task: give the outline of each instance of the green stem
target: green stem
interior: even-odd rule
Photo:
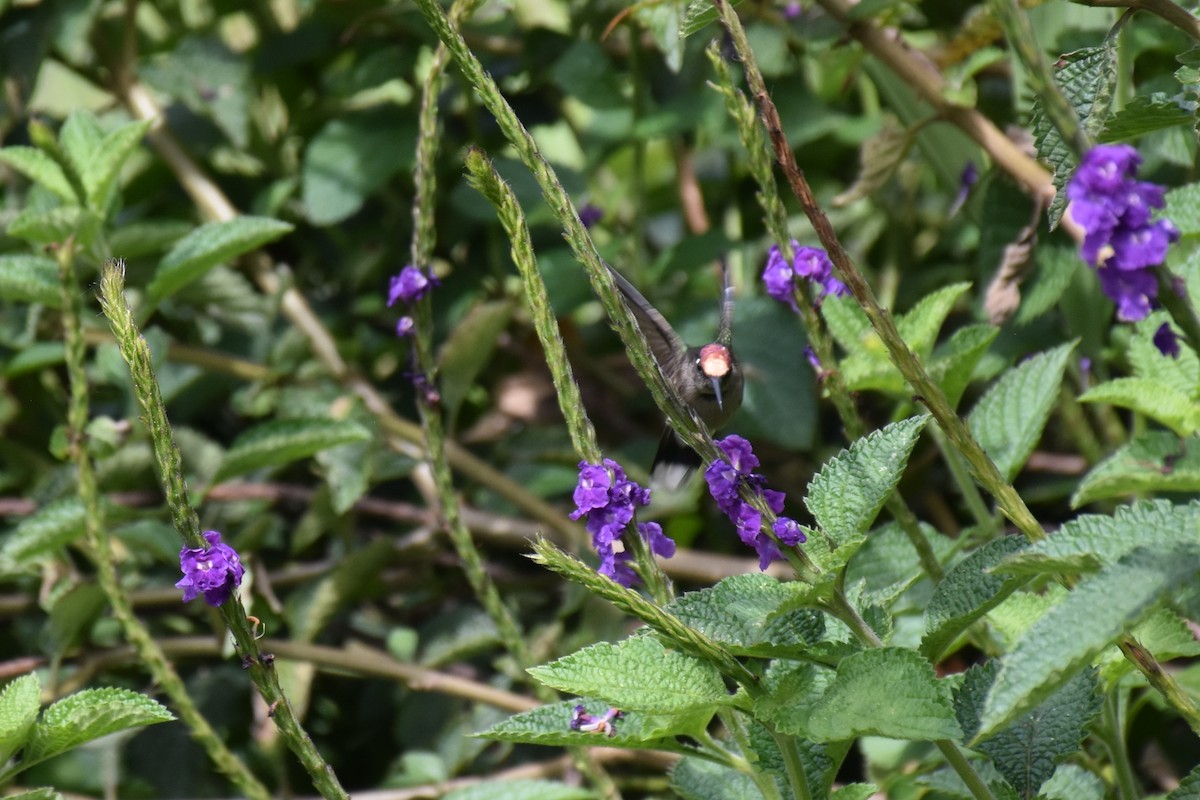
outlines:
[[[86,539],[97,566],[97,580],[128,640],[158,685],[170,699],[173,708],[219,771],[228,777],[243,795],[258,800],[269,800],[271,794],[246,766],[225,744],[197,708],[180,677],[147,629],[135,615],[129,598],[121,586],[106,525],[94,468],[86,449],[85,428],[89,417],[88,386],[85,364],[85,344],[81,326],[81,295],[78,291],[74,266],[74,243],[69,241],[60,248],[58,254],[68,373],[70,377],[70,398],[68,412],[69,450],[77,470],[79,494],[85,508],[84,523]]]
[[[955,483],[958,487],[977,525],[990,530],[993,526],[994,519],[970,474],[969,470],[960,453],[949,445],[942,430],[936,427],[933,431],[934,438]]]
[[[742,752],[747,754],[754,751],[741,718],[736,712],[730,710],[717,712],[719,717]],[[746,767],[744,771],[753,781],[765,800],[782,800],[778,785],[773,777],[759,769],[748,760],[743,758]]]
[[[964,781],[975,800],[996,800],[994,795],[961,751],[958,744],[950,740],[938,740],[934,742],[956,774]]]
[[[181,457],[167,419],[157,380],[153,372],[149,347],[134,323],[132,312],[124,297],[124,263],[116,259],[105,264],[101,272],[101,306],[110,323],[120,351],[130,370],[135,394],[149,429],[160,477],[175,527],[188,548],[207,548],[208,544],[201,534],[198,516],[189,501],[183,474]],[[314,787],[326,798],[341,799],[349,797],[302,727],[281,687],[270,658],[264,661],[240,598],[236,594],[220,607],[219,611],[234,639],[252,681],[267,704],[283,738],[309,774]]]
[[[1111,758],[1120,800],[1136,800],[1140,797],[1125,743],[1125,729],[1123,707],[1126,694],[1122,687],[1118,686],[1106,693],[1103,709],[1103,723],[1100,727],[1100,735]]]
[[[766,87],[740,21],[726,0],[713,0],[732,39],[776,156],[784,171],[785,177],[842,279],[861,307],[888,350],[890,358],[930,411],[951,442],[964,456],[975,478],[995,497],[1000,508],[1021,532],[1033,542],[1045,538],[1045,533],[1014,488],[1004,478],[948,402],[943,392],[901,337],[889,312],[880,306],[871,287],[843,247],[827,216],[818,204],[786,138],[778,111]]]

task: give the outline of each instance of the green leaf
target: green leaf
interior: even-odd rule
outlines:
[[[228,221],[208,223],[196,229],[179,241],[163,259],[147,289],[148,298],[154,302],[171,295],[209,270],[277,239],[291,231],[294,227],[286,222],[264,217],[242,216]]]
[[[866,533],[878,512],[899,481],[911,452],[928,419],[924,414],[891,424],[860,439],[825,464],[809,484],[805,504],[812,513],[823,531],[839,545],[858,538]]]
[[[65,345],[61,342],[37,342],[20,351],[5,364],[3,374],[8,377],[12,377],[41,370],[51,366],[56,366],[65,362],[66,358]]]
[[[378,449],[375,441],[365,440],[330,448],[315,454],[316,461],[322,467],[326,484],[329,488],[331,504],[337,514],[344,514],[360,499],[365,495],[369,488],[374,464],[374,456]]]
[[[1186,505],[1174,505],[1163,499],[1119,507],[1112,516],[1104,514],[1084,514],[1067,522],[1052,536],[1032,544],[1019,553],[1008,558],[995,571],[999,573],[1029,575],[1050,574],[1081,574],[1114,564],[1138,546],[1164,548],[1183,543],[1200,543],[1200,502],[1194,501]]]
[[[31,180],[39,184],[70,204],[78,204],[84,199],[77,196],[75,191],[61,166],[49,155],[37,148],[25,146],[8,146],[0,149],[0,162],[5,163]]]
[[[54,246],[74,236],[77,243],[83,246],[90,246],[96,239],[102,227],[101,219],[92,212],[78,206],[60,206],[45,210],[29,208],[24,208],[8,226],[7,233],[12,236],[40,246]]]
[[[1168,217],[1176,226],[1184,237],[1200,235],[1200,183],[1193,182],[1170,190],[1165,194],[1165,205],[1164,216]],[[5,151],[0,150],[0,155]]]
[[[528,672],[539,682],[565,692],[602,699],[620,709],[661,714],[676,714],[698,710],[713,710],[716,706],[728,704],[731,700],[717,669],[709,663],[667,648],[651,636],[635,636],[617,644],[599,643],[542,666],[530,668]]]
[[[439,389],[441,394],[443,411],[446,419],[454,420],[464,399],[483,369],[492,358],[499,337],[507,326],[513,312],[513,306],[511,302],[501,300],[479,304],[473,308],[454,327],[439,354]]]
[[[1035,248],[1035,271],[1022,297],[1021,304],[1013,320],[1014,325],[1023,327],[1038,319],[1057,304],[1083,262],[1076,249],[1062,246],[1047,246]]]
[[[1196,106],[1194,102],[1169,97],[1161,92],[1150,95],[1136,96],[1108,119],[1098,140],[1101,144],[1134,140],[1149,133],[1181,125],[1196,124]]]
[[[771,662],[763,679],[764,692],[754,697],[754,713],[757,718],[770,724],[781,733],[809,738],[809,719],[822,700],[823,696],[833,684],[837,676],[833,669],[808,661],[795,661],[779,658]]]
[[[311,139],[304,155],[301,170],[303,203],[309,220],[316,225],[331,225],[342,221],[360,209],[370,194],[403,169],[411,166],[416,136],[415,116],[380,112],[364,112],[335,116]]]
[[[1130,338],[1127,357],[1135,376],[1166,384],[1175,392],[1192,397],[1200,384],[1200,360],[1190,346],[1181,346],[1178,357],[1165,356],[1153,342],[1153,337],[1158,328],[1170,318],[1166,312],[1158,311],[1135,324],[1134,333]]]
[[[24,254],[0,255],[0,299],[18,302],[37,303],[54,308],[61,307],[61,296],[57,262],[52,259],[42,256]]]
[[[871,800],[871,798],[878,796],[879,788],[874,784],[853,783],[845,785],[831,793],[830,800]]]
[[[678,74],[682,68],[685,46],[681,33],[684,11],[681,0],[672,0],[671,2],[652,4],[637,4],[633,6],[636,18],[649,31],[664,59],[665,64],[671,72]]]
[[[897,318],[896,325],[905,343],[919,356],[926,359],[931,353],[938,334],[958,300],[970,287],[969,283],[963,282],[946,286],[923,297],[910,311]]]
[[[37,718],[40,707],[40,684],[36,673],[30,673],[19,677],[7,684],[0,693],[0,765],[5,764],[24,745],[32,730]]]
[[[1144,431],[1093,468],[1083,479],[1070,501],[1073,509],[1098,500],[1137,493],[1177,491],[1182,492],[1200,492],[1200,437],[1194,436],[1182,439],[1167,431]]]
[[[5,539],[0,549],[0,572],[15,572],[71,543],[84,534],[84,510],[82,501],[77,498],[69,498],[52,503],[25,518]]]
[[[313,418],[309,419],[282,419],[270,421],[257,426],[238,437],[226,455],[214,478],[214,482],[262,468],[279,466],[308,457],[328,448],[369,439],[371,434],[368,429],[353,421]]]
[[[104,136],[98,149],[86,163],[80,165],[81,176],[88,193],[87,204],[96,213],[104,213],[121,170],[151,126],[151,120],[130,122],[115,129]]]
[[[944,739],[958,740],[962,733],[954,712],[949,685],[938,680],[930,663],[914,651],[898,648],[875,648],[851,655],[841,660],[835,681],[815,705],[809,720],[809,732],[814,741],[836,741],[867,735],[906,740],[929,741]]]
[[[21,766],[25,768],[104,736],[124,730],[174,720],[170,710],[148,697],[125,689],[103,688],[84,690],[58,701],[47,708],[39,722],[35,725],[31,739],[24,751]]]
[[[724,644],[733,654],[764,657],[800,652],[818,641],[824,629],[823,618],[816,611],[809,609],[793,609],[780,612],[782,605],[796,598],[801,586],[795,583],[785,584],[770,576],[758,572],[727,577],[711,588],[686,593],[672,602],[666,610],[714,641]]]
[[[1080,402],[1093,402],[1106,403],[1127,408],[1152,418],[1169,428],[1181,437],[1187,437],[1196,432],[1200,424],[1200,409],[1190,395],[1180,391],[1170,384],[1151,378],[1124,377],[1116,379],[1094,386],[1078,398]]]
[[[973,378],[975,369],[999,333],[1000,328],[987,324],[978,324],[961,327],[940,347],[928,364],[930,375],[938,380],[951,406],[956,407],[963,393]]]
[[[1166,800],[1200,800],[1200,766],[1196,766],[1169,795],[1167,795]]]
[[[690,0],[684,16],[679,35],[684,38],[688,37],[707,26],[718,19],[719,14],[715,6],[707,0]],[[731,8],[736,7],[742,0],[732,0],[728,3]]]
[[[447,793],[443,796],[443,800],[493,800],[499,796],[509,800],[594,800],[597,795],[588,789],[545,780],[520,779],[516,780],[496,780],[484,780],[483,782]]]
[[[1056,80],[1080,121],[1084,130],[1093,133],[1097,132],[1107,117],[1117,77],[1117,52],[1111,40],[1106,40],[1103,46],[1083,49],[1061,56],[1056,66]],[[1054,169],[1053,182],[1057,192],[1049,210],[1051,225],[1056,226],[1066,206],[1066,193],[1063,187],[1077,164],[1072,144],[1064,141],[1058,131],[1046,116],[1039,99],[1035,101],[1031,120],[1038,156]]]
[[[743,408],[736,423],[739,432],[752,441],[766,439],[788,448],[812,448],[818,410],[813,373],[804,358],[805,337],[792,312],[780,303],[765,297],[752,297],[738,302],[734,314],[735,346],[745,379]]]
[[[987,452],[1005,478],[1011,481],[1025,463],[1040,438],[1058,395],[1063,373],[1069,357],[1075,346],[1072,342],[1028,359],[1005,373],[976,404],[967,419],[971,432]]]
[[[1183,545],[1165,549],[1136,548],[1114,565],[1080,582],[1061,602],[1052,607],[1023,634],[1006,657],[989,695],[981,718],[979,738],[985,738],[1001,730],[1047,699],[1122,635],[1148,615],[1162,598],[1193,582],[1200,567],[1200,546]]]
[[[1022,798],[1036,798],[1042,786],[1055,772],[1056,764],[1079,750],[1087,727],[1100,711],[1102,700],[1097,688],[1095,670],[1085,670],[1076,674],[1060,688],[1009,727],[978,745],[976,749],[991,757],[998,770]],[[973,736],[987,696],[1001,668],[1000,662],[994,659],[967,671],[955,698],[959,721],[968,739]]]
[[[613,724],[614,735],[574,731],[570,727],[574,707],[582,703],[590,714],[600,715],[609,710],[609,706],[593,699],[561,702],[542,706],[513,716],[479,734],[483,738],[500,741],[561,747],[584,746],[602,746],[641,749],[678,750],[673,739],[646,733],[646,724],[651,721],[657,726],[659,721],[645,714],[627,713]]]
[[[47,787],[35,789],[14,794],[5,794],[5,800],[62,800],[62,795],[51,788]]]
[[[684,800],[762,800],[763,795],[749,775],[721,764],[688,755],[680,760],[671,771],[671,789]],[[710,3],[707,8],[713,9]]]
[[[1103,800],[1106,795],[1106,785],[1101,777],[1075,764],[1068,763],[1059,765],[1051,778],[1041,786],[1040,800]]]
[[[925,634],[920,646],[920,653],[935,664],[939,661],[953,641],[975,622],[1005,599],[1023,583],[1023,579],[992,574],[989,570],[1007,557],[1024,549],[1026,544],[1023,538],[1015,536],[1004,536],[980,548],[950,570],[938,585],[925,610]]]

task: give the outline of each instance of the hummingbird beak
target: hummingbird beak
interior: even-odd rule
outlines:
[[[721,378],[715,376],[710,378],[717,404],[719,409],[723,409],[723,401],[720,383],[721,382]]]

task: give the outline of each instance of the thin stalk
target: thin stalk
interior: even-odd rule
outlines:
[[[750,170],[759,186],[757,196],[767,227],[787,260],[794,258],[791,238],[788,233],[788,216],[779,196],[773,172],[774,162],[752,106],[734,84],[728,66],[720,54],[719,43],[713,42],[706,52],[718,78],[717,90],[724,96],[727,111],[734,121],[744,147],[749,155]],[[846,385],[835,355],[833,342],[824,320],[813,302],[806,281],[796,287],[800,299],[797,308],[808,341],[823,368],[819,379],[825,388],[824,396],[832,400],[848,439],[854,441],[866,434],[867,428]],[[916,550],[923,569],[934,580],[940,580],[944,572],[914,513],[898,493],[893,493],[887,500],[887,507]]]
[[[974,476],[996,499],[1001,510],[1028,539],[1035,542],[1045,537],[1045,533],[1014,488],[1006,481],[949,403],[941,389],[901,337],[889,312],[880,306],[871,287],[843,247],[827,216],[817,203],[815,197],[788,144],[776,106],[769,94],[739,19],[725,0],[714,0],[726,29],[730,34],[776,156],[782,166],[789,185],[801,205],[840,276],[862,308],[887,349],[891,359],[928,408],[953,445],[963,454]]]
[[[204,548],[208,546],[201,533],[198,517],[188,498],[180,453],[173,437],[152,365],[149,347],[134,323],[132,312],[124,296],[124,263],[118,260],[106,263],[101,272],[101,306],[108,319],[122,356],[130,368],[134,392],[149,430],[160,477],[175,527],[188,548]],[[326,798],[342,800],[349,797],[297,719],[269,659],[264,661],[240,598],[236,594],[219,607],[219,611],[234,639],[250,678],[269,707],[281,735],[309,774],[314,787]]]
[[[742,752],[753,752],[749,737],[740,717],[737,713],[730,710],[717,712],[719,717]],[[776,781],[770,774],[764,773],[747,760],[743,759],[747,768],[744,772],[752,779],[765,800],[783,800]]]
[[[88,386],[85,364],[85,345],[81,324],[81,296],[78,291],[74,266],[74,243],[69,241],[58,250],[64,333],[67,356],[67,370],[70,377],[70,397],[68,410],[69,452],[76,465],[79,495],[83,503],[85,536],[97,567],[97,580],[128,640],[155,681],[170,699],[172,707],[187,726],[193,739],[200,745],[213,763],[245,796],[259,800],[269,800],[271,793],[227,746],[201,713],[187,691],[186,686],[148,630],[135,615],[130,599],[121,586],[109,538],[94,467],[87,452],[85,428],[89,417]]]
[[[1109,753],[1116,779],[1119,800],[1137,800],[1141,795],[1138,790],[1131,765],[1128,758],[1128,749],[1125,743],[1125,725],[1122,711],[1124,690],[1118,686],[1106,694],[1102,711],[1103,724],[1099,728],[1100,737]]]
[[[994,795],[961,751],[958,744],[950,740],[938,740],[934,742],[947,762],[959,777],[964,781],[975,800],[996,800]]]
[[[950,445],[941,429],[934,428],[933,432],[934,438],[955,483],[963,497],[977,525],[990,530],[994,525],[994,519],[978,489],[960,453]]]

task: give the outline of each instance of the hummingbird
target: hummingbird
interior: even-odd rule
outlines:
[[[659,311],[626,279],[612,265],[607,265],[667,381],[673,385],[682,400],[695,410],[710,432],[715,432],[725,425],[742,404],[743,374],[731,348],[732,331],[733,291],[723,259],[721,265],[722,294],[718,332],[716,340],[697,347],[688,347]],[[661,439],[651,470],[651,483],[675,489],[681,487],[701,463],[700,457],[668,426]]]

